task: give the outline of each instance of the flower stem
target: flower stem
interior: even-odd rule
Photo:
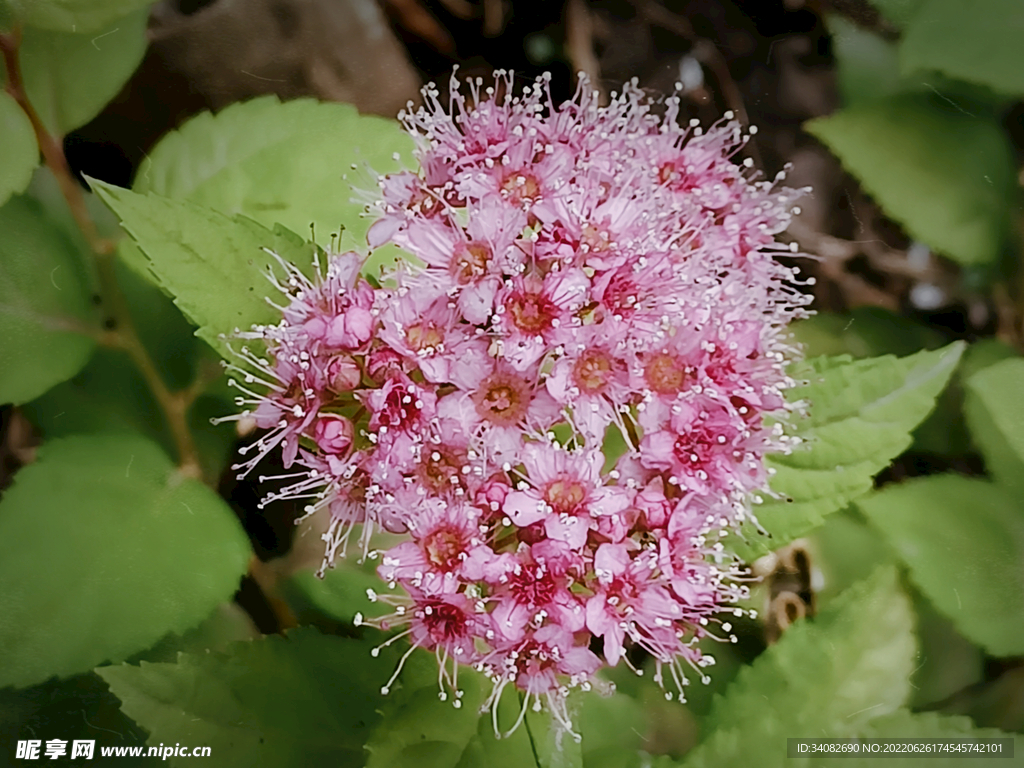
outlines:
[[[64,153],[61,138],[50,133],[28,98],[21,75],[19,59],[21,31],[16,27],[12,32],[0,35],[0,47],[7,74],[5,88],[29,118],[45,163],[54,175],[75,221],[93,252],[102,303],[108,313],[108,333],[104,337],[114,346],[122,350],[131,358],[154,395],[167,421],[179,460],[179,469],[183,475],[201,478],[201,469],[193,437],[187,423],[187,410],[194,397],[189,390],[174,392],[169,390],[137,333],[126,301],[116,278],[114,242],[101,237],[87,209],[83,192],[73,175]]]

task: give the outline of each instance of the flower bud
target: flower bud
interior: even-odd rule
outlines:
[[[354,427],[351,421],[345,417],[337,414],[326,413],[319,416],[315,424],[313,437],[320,449],[326,453],[338,455],[347,452],[352,444],[354,436]]]
[[[371,352],[367,360],[366,369],[371,379],[381,386],[391,373],[402,371],[402,357],[395,351],[386,347],[382,347]]]
[[[350,356],[340,356],[331,360],[327,366],[327,385],[334,393],[346,392],[356,389],[361,381],[361,372],[357,363]]]

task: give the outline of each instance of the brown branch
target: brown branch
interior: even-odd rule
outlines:
[[[168,389],[136,332],[127,304],[116,280],[114,242],[100,236],[87,210],[83,191],[73,176],[59,137],[50,133],[27,97],[20,69],[19,52],[21,33],[17,28],[10,33],[0,35],[0,46],[7,74],[5,87],[28,117],[45,163],[54,175],[74,219],[94,253],[101,296],[109,312],[112,328],[101,337],[103,341],[126,352],[133,361],[148,384],[163,411],[172,435],[178,455],[180,471],[187,476],[201,477],[197,451],[186,418],[188,404],[184,398]]]

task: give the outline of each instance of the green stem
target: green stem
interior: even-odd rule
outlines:
[[[189,391],[171,392],[159,374],[151,357],[139,338],[126,302],[116,279],[114,242],[100,236],[88,212],[82,190],[74,178],[64,153],[61,138],[50,133],[28,98],[23,83],[18,55],[21,41],[20,28],[0,36],[0,47],[7,73],[6,89],[29,118],[45,163],[54,175],[74,219],[94,254],[101,299],[109,314],[108,329],[104,340],[128,354],[152,391],[167,421],[179,460],[179,470],[186,476],[201,478],[201,469],[193,437],[187,423],[187,410],[195,396]]]

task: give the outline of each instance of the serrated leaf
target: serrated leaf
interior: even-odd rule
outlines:
[[[73,376],[86,364],[96,345],[92,333],[96,327],[83,272],[73,244],[56,229],[36,202],[26,198],[14,198],[0,209],[0,329],[0,403],[23,403],[40,395],[55,385]]]
[[[151,647],[127,660],[128,663],[155,662],[176,663],[180,652],[196,655],[209,651],[228,652],[232,643],[257,640],[262,636],[249,615],[235,601],[220,604],[198,625],[183,633],[170,633]]]
[[[844,313],[820,312],[807,319],[795,322],[790,327],[794,340],[803,345],[806,357],[849,355],[855,358],[874,357],[889,354],[900,356],[910,355],[922,349],[937,349],[943,345],[943,336],[933,328],[880,307],[859,307]]]
[[[30,120],[14,99],[5,91],[0,91],[0,133],[5,139],[0,155],[0,206],[13,195],[23,192],[31,181],[33,172],[39,163],[39,150]]]
[[[1017,0],[987,0],[968,4],[960,0],[925,0],[906,27],[900,47],[900,60],[903,70],[908,74],[937,71],[951,77],[986,86],[1010,95],[1024,94],[1024,48],[1019,44],[1024,32],[1024,5]]]
[[[776,644],[743,669],[712,711],[709,735],[681,764],[687,768],[729,765],[806,765],[806,761],[786,759],[785,738],[827,734],[831,737],[859,735],[870,720],[897,711],[910,693],[909,677],[915,663],[911,605],[899,588],[894,568],[882,568],[869,579],[853,587],[817,618],[794,623]]]
[[[1024,654],[1024,614],[1019,610],[1024,601],[1024,514],[1000,488],[985,481],[948,474],[920,478],[894,485],[858,502],[858,507],[882,533],[908,566],[911,578],[937,609],[950,618],[962,633],[995,655]]]
[[[471,739],[476,735],[481,717],[481,708],[493,685],[485,676],[465,668],[460,668],[458,680],[463,694],[460,707],[454,709],[452,701],[440,701],[437,677],[437,662],[434,655],[421,651],[412,656],[406,663],[400,679],[401,687],[389,695],[383,708],[381,721],[366,743],[368,753],[367,768],[388,768],[407,765],[422,768],[454,768],[459,762]]]
[[[1004,486],[1024,505],[1024,396],[1024,359],[1016,357],[996,363],[976,372],[966,380],[965,414],[972,437],[984,456],[986,468],[996,482]]]
[[[351,200],[359,190],[376,192],[375,174],[388,173],[411,165],[412,140],[395,121],[359,114],[352,105],[299,100],[281,103],[271,95],[231,106],[216,115],[204,112],[158,143],[135,179],[135,190],[186,199],[228,214],[244,214],[269,227],[278,222],[295,232],[306,233],[312,223],[319,239],[345,226],[347,246],[364,248],[369,221],[361,217],[362,205]]]
[[[16,690],[8,688],[0,691],[0,739],[11,766],[20,762],[13,758],[16,743],[19,739],[34,738],[46,739],[48,733],[68,742],[69,754],[72,740],[90,740],[99,742],[94,752],[97,764],[101,764],[99,746],[144,746],[146,734],[120,710],[120,703],[96,674],[91,672],[61,680],[52,680],[29,688]],[[144,756],[134,757],[127,755],[117,760],[117,765],[132,768],[154,764]],[[70,764],[90,764],[76,760]]]
[[[378,710],[384,702],[379,690],[390,674],[396,658],[389,654],[370,657],[370,642],[322,635],[311,629],[291,630],[286,637],[270,636],[258,641],[234,644],[227,653],[181,654],[177,662],[103,667],[97,670],[122,702],[122,710],[150,732],[149,742],[210,745],[212,754],[204,760],[207,765],[271,768],[300,765],[363,766],[365,758],[363,746],[380,718]]]
[[[890,715],[873,720],[861,734],[864,738],[887,739],[948,739],[955,740],[966,739],[1015,738],[1015,751],[1023,746],[1021,737],[992,729],[977,728],[969,718],[942,715],[934,712],[913,713],[906,709],[902,709]],[[926,765],[930,768],[957,768],[966,764],[978,764],[962,753],[938,753],[925,756],[906,756],[888,755],[884,765],[894,768],[915,768]],[[878,755],[843,758],[843,765],[852,768],[873,768],[878,765]]]
[[[788,455],[770,456],[767,463],[776,473],[770,482],[773,490],[792,501],[765,500],[756,510],[759,521],[773,535],[771,540],[756,539],[753,547],[779,547],[817,527],[827,514],[841,508],[871,488],[872,478],[912,443],[911,431],[927,416],[959,361],[964,345],[958,342],[939,350],[922,352],[903,358],[888,356],[852,361],[848,358],[828,358],[810,362],[809,383],[793,392],[793,396],[810,401],[810,416],[797,424],[797,434],[805,444]]]
[[[18,52],[24,83],[29,100],[51,133],[61,136],[89,122],[118,93],[141,62],[146,48],[147,9],[141,9],[114,21],[107,28],[94,33],[78,34],[27,27]]]
[[[809,121],[805,128],[830,148],[867,191],[911,236],[963,265],[993,263],[998,256],[1007,233],[1014,188],[1012,153],[1005,135],[996,118],[970,114],[935,97],[905,94],[900,96],[852,105],[830,116]]]
[[[232,512],[216,494],[198,481],[181,477],[159,447],[144,438],[128,435],[99,435],[68,438],[47,443],[40,449],[38,460],[22,469],[0,503],[0,655],[0,685],[26,686],[56,676],[80,673],[108,660],[120,660],[153,644],[168,632],[182,632],[204,620],[213,607],[233,595],[250,557],[250,544]]]
[[[155,278],[174,298],[175,303],[198,328],[196,335],[205,340],[224,357],[231,358],[226,341],[219,336],[260,323],[273,323],[280,319],[279,313],[266,302],[268,296],[280,301],[280,296],[266,275],[277,262],[263,249],[268,249],[301,268],[312,263],[314,247],[283,227],[270,230],[243,216],[232,218],[196,205],[151,194],[143,195],[93,180],[97,193],[121,220],[125,229],[144,253]]]
[[[106,27],[133,12],[151,5],[152,0],[7,0],[15,17],[26,25],[54,31],[81,34],[101,34]]]

